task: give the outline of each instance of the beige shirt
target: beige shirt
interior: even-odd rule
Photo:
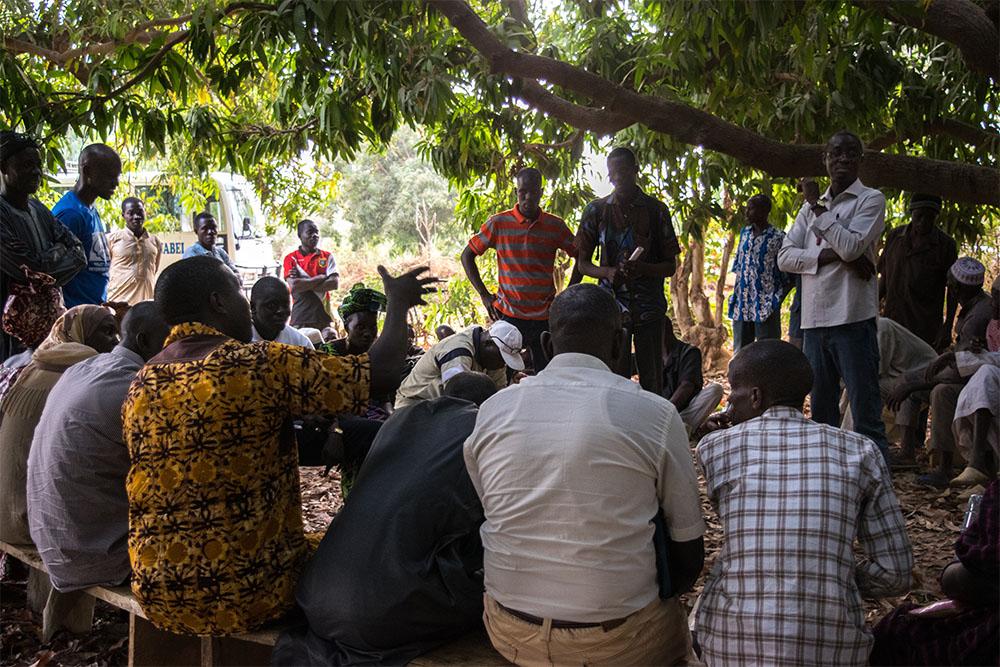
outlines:
[[[144,230],[142,238],[138,238],[126,228],[107,233],[107,240],[111,255],[111,263],[108,290],[108,301],[123,301],[133,305],[141,301],[153,299],[153,288],[161,257],[162,244],[157,237]]]
[[[697,479],[685,427],[674,407],[664,398],[643,390],[638,384],[614,374],[603,362],[587,354],[557,354],[545,369],[487,400],[480,409],[475,429],[464,445],[466,465],[484,507],[485,519],[481,532],[484,548],[485,586],[488,594],[506,607],[541,617],[580,622],[597,622],[624,617],[646,606],[658,596],[652,521],[661,507],[673,541],[693,541],[704,534]]]
[[[802,274],[802,308],[801,325],[803,329],[829,327],[867,320],[878,314],[878,289],[875,275],[863,281],[843,262],[833,262],[821,267],[818,262],[820,251],[830,247],[847,263],[863,255],[868,257],[874,266],[876,259],[876,246],[884,229],[885,199],[880,191],[864,186],[859,179],[835,198],[831,198],[829,188],[820,199],[828,210],[816,217],[807,203],[802,206],[778,253],[778,267],[785,272]]]
[[[475,359],[474,331],[480,328],[484,337],[489,335],[485,328],[474,326],[458,332],[437,343],[426,353],[421,356],[412,370],[403,381],[398,391],[394,407],[398,409],[425,400],[436,398],[442,395],[443,384],[453,376],[465,371],[474,371],[486,373],[492,378],[499,390],[507,386],[506,367],[495,370],[488,370],[479,365]]]

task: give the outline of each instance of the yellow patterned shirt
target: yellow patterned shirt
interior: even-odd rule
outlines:
[[[280,615],[293,606],[295,583],[307,552],[301,512],[297,451],[290,418],[311,414],[327,416],[360,410],[369,400],[370,370],[367,356],[335,357],[300,347],[268,342],[243,344],[197,322],[174,326],[161,353],[144,365],[131,386],[123,408],[124,432],[132,463],[126,482],[129,501],[129,553],[133,571],[132,590],[149,619],[158,627],[177,633],[224,635],[248,631]]]

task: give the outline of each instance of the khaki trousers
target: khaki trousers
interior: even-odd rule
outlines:
[[[676,597],[665,600],[658,599],[631,615],[623,624],[608,631],[600,627],[576,629],[551,628],[551,618],[540,626],[525,621],[507,612],[487,594],[484,600],[484,622],[494,648],[512,663],[525,666],[614,665],[700,665],[692,650],[686,615]]]

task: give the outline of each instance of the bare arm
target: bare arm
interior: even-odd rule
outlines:
[[[702,389],[689,380],[685,380],[680,382],[674,392],[668,399],[675,407],[678,410],[683,410],[688,406],[693,397]]]
[[[392,277],[383,266],[379,266],[378,270],[382,278],[387,299],[386,316],[382,331],[369,350],[369,356],[371,367],[371,388],[370,392],[372,396],[384,396],[398,388],[402,378],[402,372],[407,350],[407,313],[409,308],[424,304],[423,296],[436,290],[430,285],[440,281],[436,278],[426,277],[427,267],[418,267],[396,278]]]
[[[471,247],[467,245],[461,255],[461,262],[466,275],[472,286],[479,295],[481,299],[489,317],[495,321],[500,318],[493,305],[496,299],[496,295],[487,288],[483,281],[476,262],[477,256]]]

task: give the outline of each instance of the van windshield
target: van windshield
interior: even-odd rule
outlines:
[[[234,224],[237,227],[236,234],[239,238],[250,238],[254,236],[257,228],[257,222],[253,207],[249,199],[244,191],[234,187],[227,188],[234,201],[236,214]]]

